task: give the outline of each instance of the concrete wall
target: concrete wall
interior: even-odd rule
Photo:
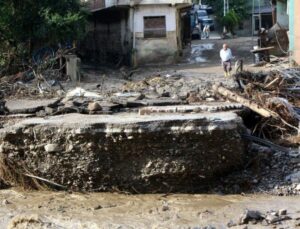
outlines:
[[[289,17],[287,13],[287,2],[285,2],[277,1],[277,22],[283,27],[287,29],[289,28]]]
[[[294,28],[295,30],[295,38],[294,42],[295,46],[294,53],[294,58],[297,63],[300,64],[300,2],[299,0],[295,0],[295,8],[294,6],[295,14],[294,22],[295,24]]]
[[[175,62],[178,52],[179,48],[178,41],[177,27],[178,23],[177,8],[167,5],[162,5],[158,6],[152,5],[146,6],[139,6],[135,9],[134,22],[135,37],[136,63],[138,65],[144,65],[148,63],[156,63],[169,64]],[[164,38],[144,38],[144,16],[166,16],[166,28],[167,36]]]
[[[298,0],[289,0],[289,6],[290,30],[290,49],[292,52],[292,57],[294,61],[298,64],[300,64],[300,1]]]

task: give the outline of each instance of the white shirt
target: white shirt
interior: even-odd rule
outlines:
[[[223,62],[231,60],[233,58],[232,54],[231,49],[227,48],[227,50],[221,49],[220,54],[220,56]]]

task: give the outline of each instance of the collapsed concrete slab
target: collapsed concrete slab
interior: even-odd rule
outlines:
[[[244,155],[245,143],[240,136],[245,130],[240,117],[231,112],[221,112],[219,113],[195,114],[166,114],[142,116],[136,114],[98,115],[93,116],[77,114],[71,114],[46,118],[34,118],[23,120],[11,126],[7,126],[0,130],[0,150],[2,161],[8,162],[19,173],[30,174],[47,179],[75,190],[102,191],[115,189],[136,192],[194,191],[221,175],[242,164]]]
[[[52,99],[43,99],[37,100],[21,99],[7,100],[6,105],[11,115],[12,114],[29,114],[34,113],[46,107],[49,107],[56,106],[56,104],[61,100],[59,99],[56,98]]]

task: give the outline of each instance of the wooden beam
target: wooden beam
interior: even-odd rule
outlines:
[[[266,109],[254,102],[242,97],[235,93],[227,89],[221,85],[214,85],[213,88],[214,92],[219,94],[231,100],[239,103],[252,110],[257,113],[266,118],[271,118],[269,117],[277,118],[279,117],[278,114],[268,109]]]

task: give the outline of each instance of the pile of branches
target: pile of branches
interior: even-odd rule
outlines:
[[[252,130],[253,134],[259,137],[279,141],[281,143],[286,142],[288,138],[290,143],[293,142],[297,144],[300,141],[296,140],[292,141],[295,137],[299,137],[300,109],[300,69],[294,68],[288,69],[278,69],[265,73],[254,73],[247,71],[240,72],[235,75],[235,79],[239,87],[235,92],[224,93],[220,87],[215,88],[219,93],[226,97],[231,97],[231,99],[240,103],[254,111],[257,116],[257,121],[253,122]]]
[[[17,97],[52,97],[56,95],[57,88],[53,87],[56,86],[63,91],[65,91],[60,82],[68,79],[64,72],[65,65],[64,61],[65,55],[71,52],[73,50],[67,49],[62,50],[60,49],[56,52],[44,53],[44,55],[36,57],[29,63],[24,63],[22,66],[22,70],[15,74],[7,75],[0,77],[0,98]]]

